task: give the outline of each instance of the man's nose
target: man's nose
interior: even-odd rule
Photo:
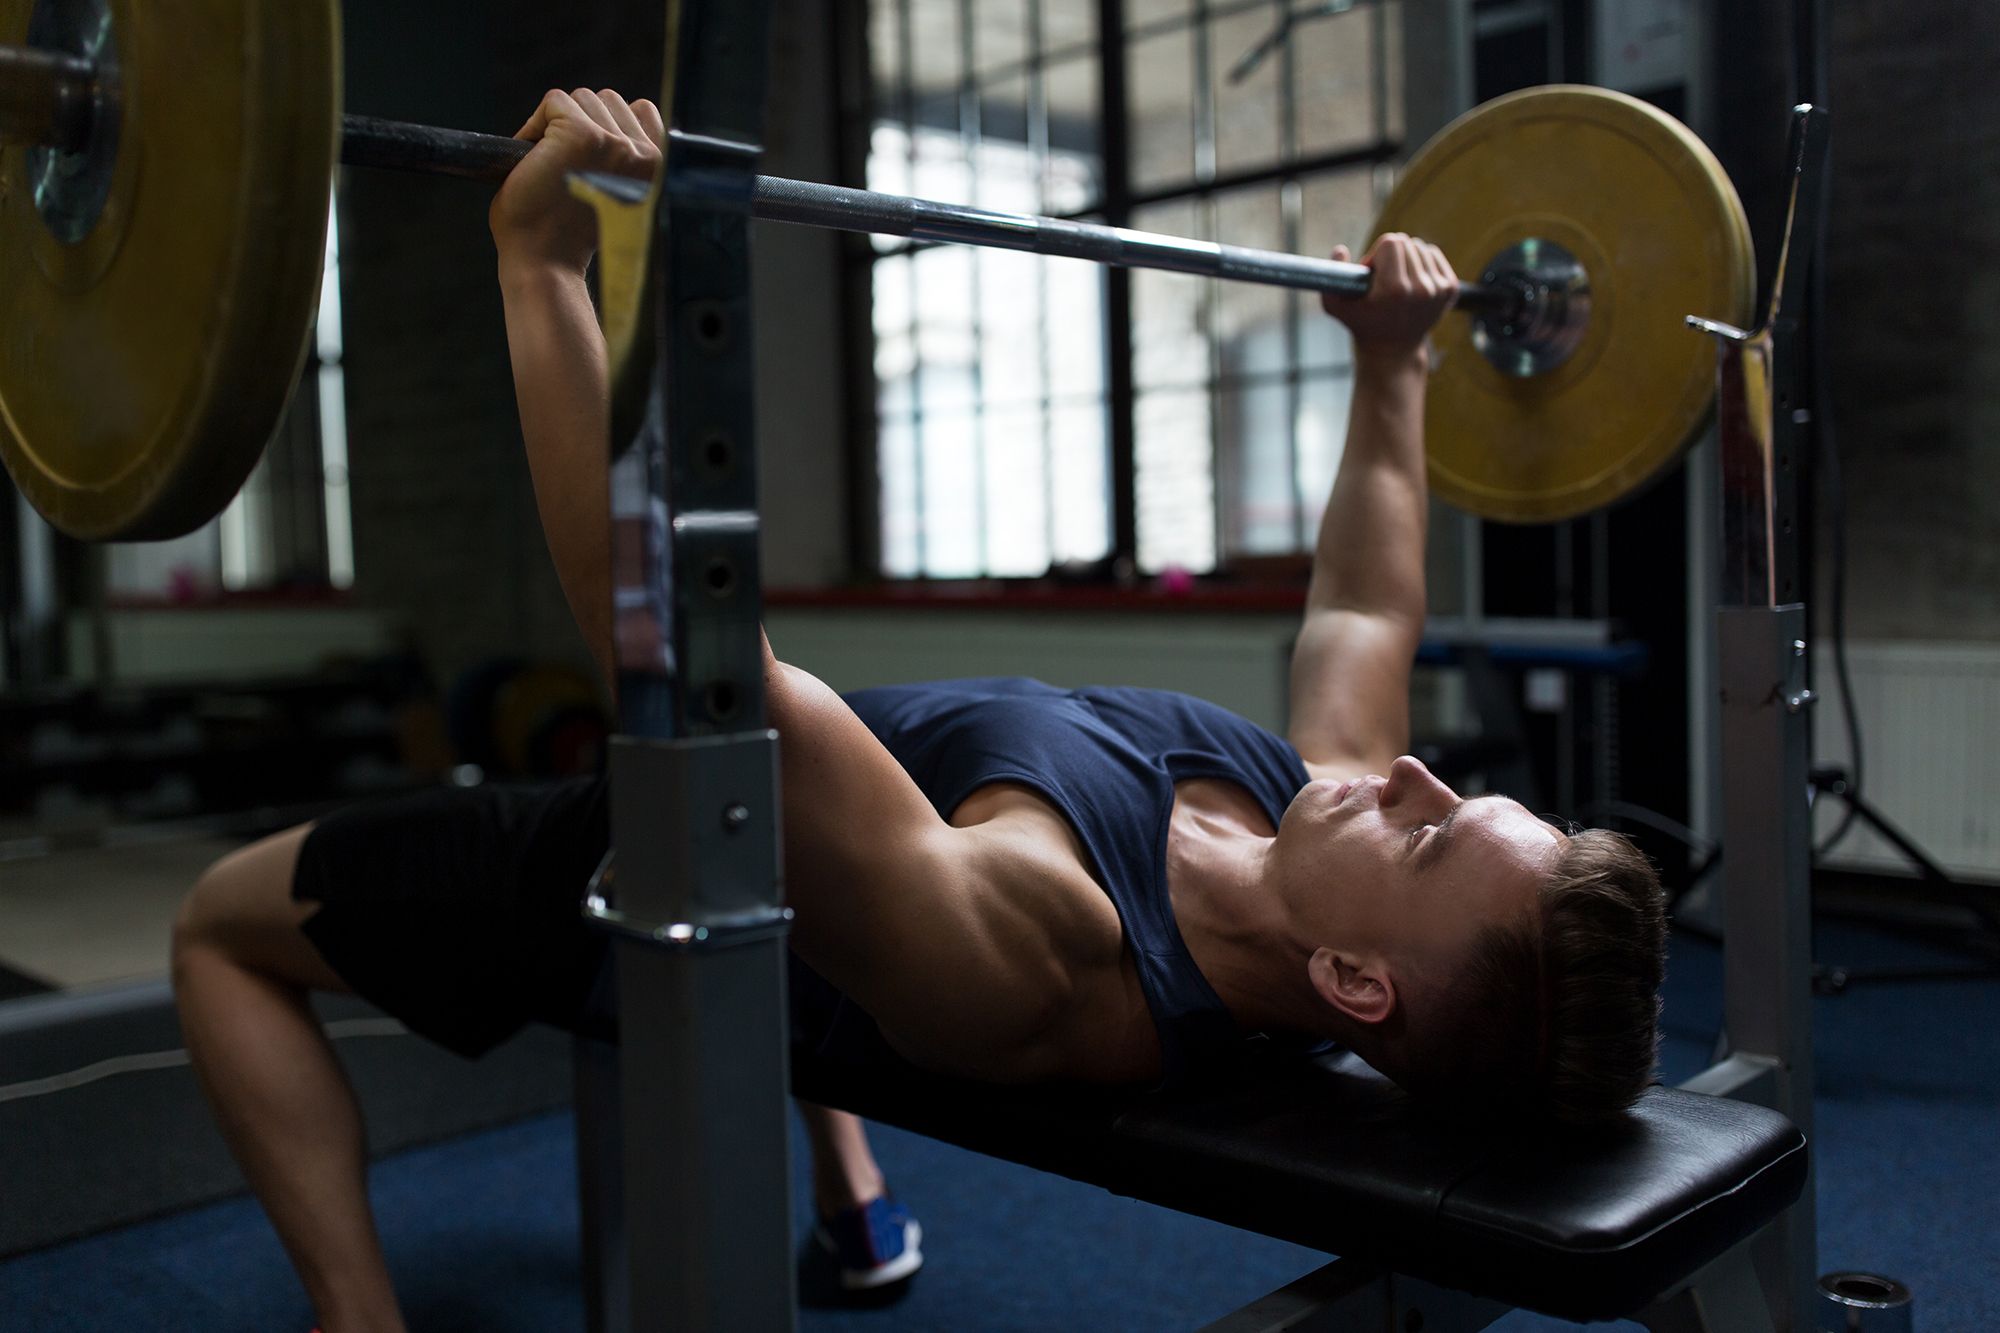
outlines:
[[[1382,794],[1383,803],[1391,805],[1413,803],[1418,805],[1448,807],[1453,798],[1450,791],[1420,760],[1406,754],[1392,762]]]

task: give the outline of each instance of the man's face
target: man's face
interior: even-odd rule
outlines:
[[[1369,775],[1349,781],[1316,780],[1299,793],[1282,818],[1274,854],[1287,898],[1300,905],[1335,949],[1384,957],[1405,968],[1451,964],[1484,926],[1516,922],[1533,913],[1537,883],[1565,837],[1512,799],[1490,796],[1462,799],[1414,757],[1395,759],[1387,776]]]

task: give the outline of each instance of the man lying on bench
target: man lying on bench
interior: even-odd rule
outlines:
[[[1355,372],[1350,429],[1315,556],[1308,606],[1292,664],[1291,725],[1284,739],[1192,697],[1121,687],[1064,690],[1017,678],[935,683],[839,695],[766,652],[769,719],[781,735],[784,848],[795,957],[845,999],[834,1037],[880,1043],[919,1067],[988,1081],[1190,1081],[1228,1068],[1252,1033],[1304,1050],[1339,1042],[1405,1086],[1576,1123],[1615,1117],[1652,1078],[1664,932],[1660,887],[1643,857],[1615,834],[1561,832],[1505,797],[1462,798],[1407,755],[1409,674],[1423,624],[1426,491],[1421,427],[1429,329],[1452,301],[1457,279],[1436,247],[1393,234],[1371,250],[1372,294],[1330,307],[1352,334]],[[308,989],[354,989],[422,1034],[467,1054],[486,1049],[531,1019],[586,1025],[608,946],[579,919],[579,895],[609,836],[601,780],[530,791],[458,790],[365,807],[265,841],[221,861],[193,889],[175,931],[174,974],[190,1050],[225,1133],[296,1263],[327,1330],[399,1324],[365,1199],[363,1142],[351,1092],[303,1002]],[[664,129],[653,105],[582,90],[549,94],[521,134],[539,141],[491,207],[523,429],[544,528],[568,601],[599,661],[610,662],[606,355],[584,283],[594,226],[563,183],[576,170],[653,171]],[[813,1120],[822,1207],[882,1193],[856,1120],[824,1111]],[[898,1214],[877,1212],[890,1254],[915,1237]],[[822,1005],[832,992],[805,976],[793,994]],[[865,1281],[877,1254],[852,1262]]]

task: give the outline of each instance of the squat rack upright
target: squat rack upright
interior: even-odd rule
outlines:
[[[779,1330],[794,1328],[789,1166],[786,976],[788,910],[781,906],[776,735],[765,725],[748,213],[763,136],[768,0],[669,0],[664,112],[679,132],[667,146],[657,209],[629,182],[587,177],[574,184],[599,209],[607,316],[621,300],[640,323],[614,397],[611,482],[613,629],[620,729],[609,758],[612,846],[583,910],[614,938],[620,1046],[578,1041],[577,1125],[589,1326],[596,1329]],[[622,253],[611,240],[621,218],[638,254]],[[645,258],[644,286],[635,290],[631,261]],[[682,184],[699,178],[701,201]]]

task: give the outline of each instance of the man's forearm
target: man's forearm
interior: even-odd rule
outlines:
[[[500,276],[517,401],[538,510],[563,592],[587,644],[608,678],[612,674],[607,353],[582,273],[540,264],[510,265],[503,257]]]
[[[1427,517],[1427,498],[1423,435],[1423,409],[1427,370],[1426,353],[1420,348],[1394,357],[1358,356],[1348,434],[1335,484],[1322,520],[1315,551],[1307,611],[1356,610],[1420,623],[1425,611],[1424,559]]]

